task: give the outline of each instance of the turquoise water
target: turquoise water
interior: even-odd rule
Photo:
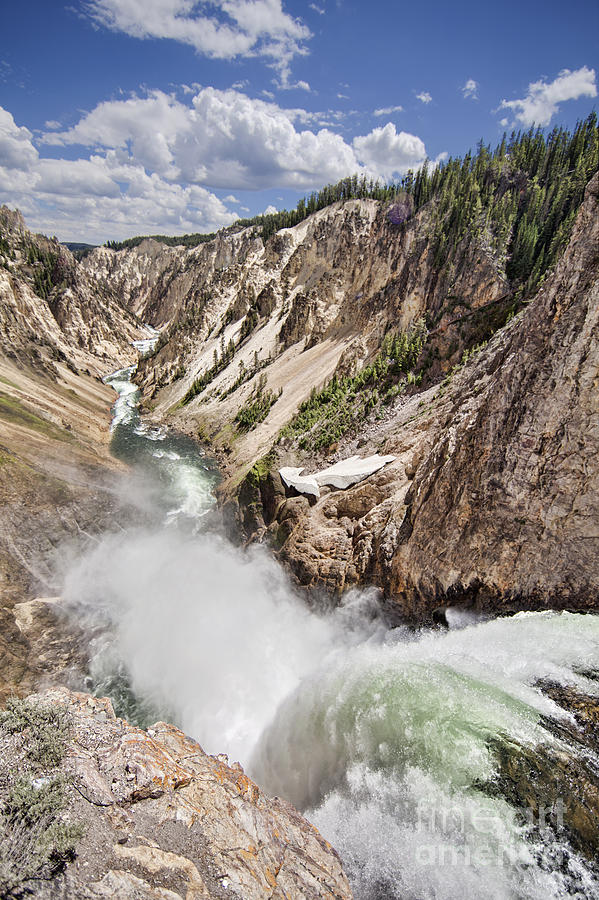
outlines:
[[[65,594],[81,619],[101,615],[106,627],[92,647],[92,672],[98,687],[116,696],[124,712],[143,721],[163,715],[176,722],[212,753],[227,752],[268,792],[287,798],[310,818],[341,854],[357,897],[363,900],[441,900],[598,898],[599,886],[591,864],[572,851],[560,826],[559,804],[547,813],[551,829],[531,829],[525,820],[527,814],[490,790],[499,778],[496,744],[545,749],[567,756],[581,751],[564,743],[546,723],[569,720],[567,714],[538,689],[541,681],[557,682],[597,696],[599,683],[587,674],[599,670],[599,617],[562,613],[529,613],[482,623],[463,618],[465,626],[447,631],[387,630],[378,613],[376,591],[352,591],[340,609],[328,614],[308,609],[272,556],[261,546],[240,550],[206,524],[218,472],[196,444],[161,427],[146,426],[136,410],[139,397],[126,368],[107,379],[118,393],[113,424],[113,451],[155,486],[154,520],[151,527],[120,530],[107,536],[76,563],[66,579]],[[586,763],[599,772],[599,761],[589,753]]]
[[[118,394],[113,409],[112,435],[111,450],[115,456],[145,474],[153,490],[157,514],[163,513],[168,522],[187,520],[190,524],[195,524],[214,506],[214,489],[219,477],[215,462],[204,454],[199,444],[184,435],[170,431],[165,427],[145,423],[137,410],[141,394],[131,379],[136,367],[129,367],[118,371],[104,379]]]

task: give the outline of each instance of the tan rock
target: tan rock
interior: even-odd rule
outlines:
[[[41,702],[63,704],[72,715],[73,730],[64,767],[74,777],[69,818],[85,823],[85,834],[78,847],[78,857],[62,877],[68,896],[86,898],[116,896],[128,900],[147,897],[153,900],[203,900],[232,897],[255,900],[266,898],[351,898],[350,888],[337,854],[327,842],[292,806],[277,798],[267,798],[238,764],[229,765],[225,757],[208,756],[197,743],[173,726],[160,722],[145,732],[115,717],[109,701],[62,689],[36,696]]]

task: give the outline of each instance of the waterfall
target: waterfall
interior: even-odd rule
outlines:
[[[64,595],[71,612],[96,635],[91,645],[91,675],[99,692],[112,692],[122,711],[136,718],[169,717],[212,753],[225,752],[240,762],[265,791],[285,797],[307,815],[341,854],[357,897],[366,900],[517,898],[599,897],[596,869],[572,844],[563,825],[564,797],[550,797],[531,780],[528,805],[504,794],[502,778],[509,754],[537,754],[540,760],[581,757],[596,777],[599,759],[568,737],[575,720],[542,689],[545,684],[558,684],[595,699],[599,694],[599,616],[545,612],[481,622],[456,615],[449,631],[387,629],[379,615],[376,590],[351,591],[335,611],[309,610],[283,570],[264,548],[238,549],[202,523],[213,503],[214,467],[189,440],[141,423],[130,370],[123,370],[109,379],[120,395],[115,407],[113,448],[157,484],[153,524],[107,535],[72,565],[64,578]]]

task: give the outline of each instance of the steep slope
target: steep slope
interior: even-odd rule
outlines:
[[[85,274],[69,252],[57,242],[29,232],[20,213],[0,208],[0,622],[0,697],[13,691],[30,691],[48,669],[55,668],[64,648],[56,647],[46,660],[37,639],[51,632],[51,611],[39,609],[40,616],[20,615],[16,605],[39,595],[50,596],[57,590],[53,573],[58,546],[84,541],[112,520],[119,508],[119,479],[123,468],[109,455],[111,389],[102,383],[103,376],[137,357],[130,341],[144,334],[133,316],[124,309],[110,290]]]
[[[322,385],[335,371],[352,371],[376,350],[389,327],[402,329],[425,315],[434,333],[430,340],[427,377],[436,378],[458,361],[465,348],[485,337],[504,321],[513,302],[501,263],[485,241],[468,234],[461,242],[450,271],[439,273],[431,232],[436,207],[428,206],[401,227],[390,223],[387,205],[373,200],[356,200],[329,206],[292,228],[282,230],[264,244],[252,228],[223,235],[192,250],[159,249],[148,241],[133,250],[111,251],[101,247],[85,259],[87,270],[116,284],[127,276],[130,301],[141,316],[158,325],[173,316],[155,355],[140,364],[139,380],[155,417],[162,420],[172,411],[177,425],[203,437],[230,455],[231,466],[246,466],[268,448],[279,431],[314,387]],[[234,421],[240,408],[283,388],[261,429],[246,434]]]
[[[283,799],[267,797],[237,763],[229,764],[226,757],[209,757],[196,742],[174,727],[161,722],[144,732],[115,717],[110,700],[64,691],[49,691],[11,709],[0,722],[0,744],[3,759],[2,814],[6,809],[6,797],[21,792],[7,832],[5,815],[0,815],[0,826],[4,849],[0,885],[2,896],[20,896],[25,892],[39,898],[66,897],[87,900],[94,898],[185,900],[284,900],[288,898],[351,900],[352,894],[337,853],[311,824]],[[44,865],[44,839],[59,845],[55,831],[71,834],[77,828],[75,843],[78,858],[51,879],[52,859]],[[37,790],[35,804],[40,813],[32,823],[25,802]],[[5,885],[17,882],[17,890],[4,893]],[[53,724],[54,735],[47,734]]]
[[[565,254],[529,307],[506,273],[516,268],[486,211],[477,212],[439,266],[439,235],[451,227],[453,208],[443,214],[443,200],[435,197],[397,226],[387,204],[366,198],[335,203],[263,241],[255,226],[225,233],[193,249],[162,248],[148,241],[133,250],[96,250],[85,262],[89,272],[114,280],[129,278],[130,302],[156,325],[170,320],[155,354],[141,362],[139,373],[147,413],[204,439],[219,452],[227,477],[220,491],[228,515],[254,540],[267,537],[303,585],[337,590],[370,580],[382,586],[395,612],[418,621],[440,603],[455,600],[482,608],[593,607],[596,593],[597,510],[594,419],[596,272],[596,177],[588,187]],[[287,496],[275,469],[281,465],[317,466],[356,453],[381,452],[397,454],[399,461],[360,487],[325,496],[312,508],[306,498]],[[398,367],[393,335],[424,335],[424,348],[406,368]],[[319,428],[319,405],[340,413],[342,427]],[[516,202],[528,181],[512,172]],[[570,224],[564,219],[550,243],[557,247]],[[359,377],[368,361],[374,366],[364,389]],[[333,377],[337,378],[328,391],[313,394]],[[502,204],[505,176],[496,182]]]
[[[1,207],[0,212],[0,333],[4,355],[24,366],[36,369],[52,377],[54,362],[68,363],[71,369],[89,370],[93,374],[104,374],[131,354],[130,342],[139,335],[139,323],[121,304],[116,296],[94,278],[89,278],[67,248],[55,241],[29,232],[20,213]]]
[[[350,584],[370,580],[382,586],[393,613],[421,622],[441,603],[456,603],[494,611],[546,607],[596,609],[599,584],[596,561],[599,550],[599,393],[599,181],[597,175],[589,185],[566,252],[536,299],[483,349],[442,383],[420,395],[400,399],[382,422],[370,421],[359,440],[344,444],[332,458],[379,450],[397,455],[397,461],[360,486],[323,496],[313,507],[305,497],[286,498],[275,468],[294,451],[282,445],[247,479],[240,492],[241,516],[249,531],[268,528],[271,538],[302,584],[339,590]]]

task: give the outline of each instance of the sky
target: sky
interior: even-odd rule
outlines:
[[[29,0],[3,3],[0,39],[0,202],[21,209],[30,228],[69,241],[99,243],[141,234],[211,232],[244,217],[295,206],[300,197],[356,172],[387,181],[423,164],[465,154],[481,140],[494,146],[511,129],[570,127],[597,107],[599,8],[598,0],[508,0],[492,3],[469,0],[456,4],[431,0],[423,5],[390,0],[202,0]]]

